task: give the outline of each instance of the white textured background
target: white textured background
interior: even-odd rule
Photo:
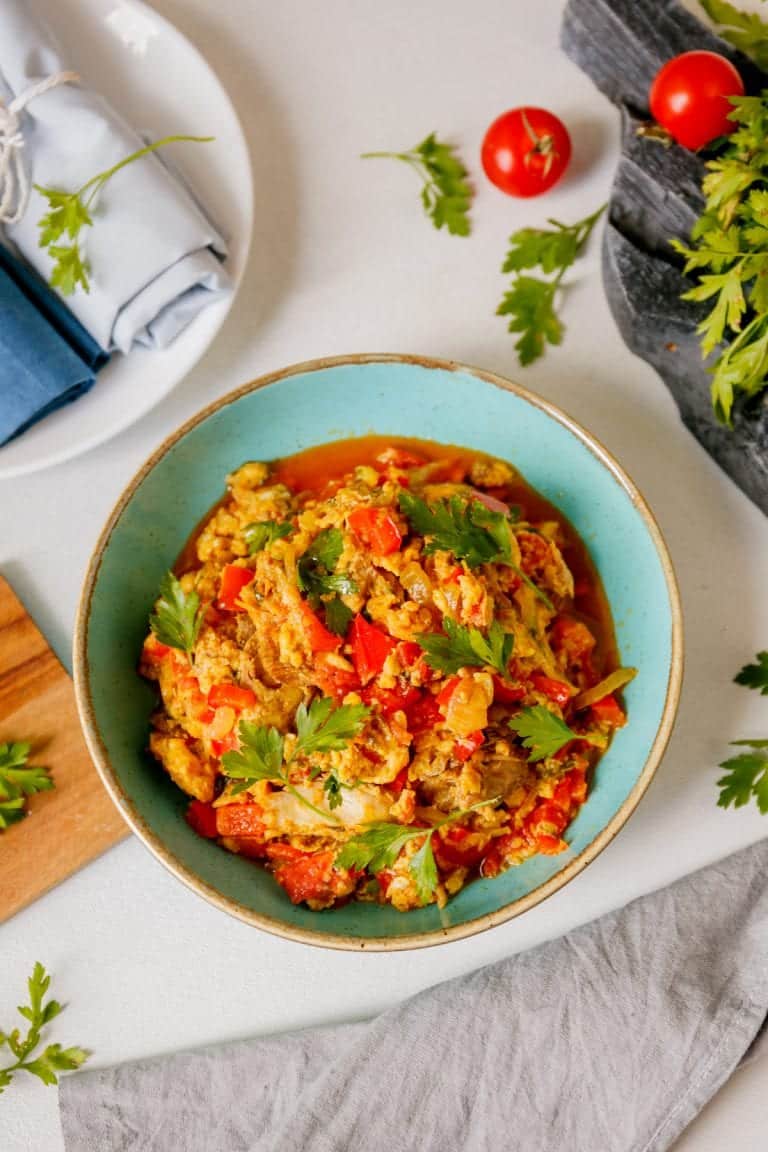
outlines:
[[[617,153],[617,115],[556,48],[561,0],[487,0],[481,5],[445,0],[307,3],[303,0],[160,0],[155,6],[202,48],[237,104],[252,150],[256,191],[256,223],[250,270],[228,321],[210,353],[180,388],[140,425],[86,457],[31,478],[0,482],[0,564],[60,654],[67,656],[80,581],[92,543],[120,490],[153,447],[198,407],[251,377],[309,357],[356,351],[415,352],[455,358],[519,378],[584,422],[617,455],[655,507],[678,567],[687,625],[687,677],[678,728],[655,783],[627,828],[584,875],[524,918],[469,940],[417,953],[355,955],[317,950],[272,938],[216,912],[173,880],[138,843],[130,840],[0,929],[0,1023],[7,1028],[35,958],[55,972],[56,993],[71,1004],[56,1026],[55,1038],[93,1048],[95,1065],[218,1040],[364,1016],[438,981],[544,940],[768,833],[768,821],[752,810],[725,813],[716,807],[716,766],[734,737],[768,733],[766,702],[730,683],[735,670],[768,640],[766,522],[687,434],[663,385],[620,341],[602,294],[596,246],[573,274],[563,311],[568,327],[565,345],[525,372],[518,372],[510,338],[493,312],[505,284],[498,271],[510,231],[553,215],[575,221],[606,198]],[[542,201],[515,202],[494,191],[479,174],[478,150],[484,129],[499,112],[518,103],[544,104],[566,118],[576,151],[568,178]],[[358,161],[363,149],[410,147],[434,128],[458,142],[478,177],[471,240],[436,233],[421,216],[416,181],[402,165]],[[767,1066],[759,1064],[737,1076],[679,1143],[680,1152],[756,1152],[765,1148]],[[19,1081],[0,1102],[1,1152],[61,1152],[55,1091]]]

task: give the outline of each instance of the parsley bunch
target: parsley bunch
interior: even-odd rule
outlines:
[[[328,528],[318,534],[309,549],[302,554],[297,563],[297,583],[300,590],[306,593],[310,605],[315,609],[324,606],[327,628],[339,635],[345,635],[354,614],[341,599],[341,595],[355,594],[358,590],[357,585],[348,574],[336,572],[336,568],[344,546],[343,533],[337,528]]]
[[[46,768],[26,766],[31,747],[29,743],[21,742],[0,744],[0,831],[23,819],[26,815],[25,806],[27,797],[40,792],[53,789],[54,783]]]
[[[702,187],[706,198],[705,210],[692,229],[690,245],[672,239],[672,247],[685,258],[684,274],[695,273],[696,285],[683,295],[683,299],[712,303],[711,310],[698,326],[704,358],[720,349],[711,369],[713,376],[711,391],[713,405],[718,421],[731,426],[733,401],[739,392],[749,397],[759,394],[766,386],[768,373],[768,89],[759,96],[732,97],[733,110],[728,116],[738,127],[721,145],[717,157],[708,161]]]
[[[547,221],[552,226],[548,229],[524,228],[510,236],[510,248],[502,267],[502,273],[513,273],[515,278],[498,307],[497,314],[510,317],[507,330],[520,334],[515,346],[521,366],[528,365],[543,355],[547,343],[557,345],[561,343],[564,327],[555,309],[556,296],[565,273],[581,253],[604,209],[604,205],[591,215],[570,226],[554,219]],[[554,274],[550,280],[520,274],[537,266],[547,275]]]
[[[273,542],[291,535],[293,531],[293,525],[289,522],[278,522],[271,520],[247,524],[243,530],[243,536],[249,551],[249,555],[254,555],[265,549]]]
[[[55,1000],[44,1001],[51,979],[40,962],[34,965],[33,975],[28,979],[29,1005],[18,1006],[18,1011],[30,1025],[24,1038],[18,1028],[6,1033],[0,1028],[0,1049],[7,1046],[15,1060],[0,1070],[0,1093],[11,1084],[15,1073],[25,1071],[39,1078],[46,1085],[58,1084],[58,1072],[78,1069],[87,1059],[90,1053],[79,1047],[64,1048],[58,1043],[49,1045],[33,1059],[31,1059],[40,1042],[42,1029],[61,1013],[63,1006]]]
[[[492,622],[486,637],[476,628],[466,627],[448,618],[443,618],[444,635],[439,633],[417,634],[416,640],[425,652],[425,661],[431,667],[448,675],[456,674],[463,667],[489,666],[504,677],[508,674],[508,667],[514,647],[514,635],[506,633],[496,619]]]
[[[160,586],[160,597],[157,602],[155,611],[149,618],[150,629],[160,642],[168,646],[185,651],[191,660],[203,620],[203,613],[197,591],[185,593],[180,582],[172,573],[168,571]]]
[[[137,160],[169,144],[176,142],[209,142],[214,138],[183,135],[172,135],[145,146],[90,179],[74,192],[34,185],[35,189],[48,201],[48,212],[37,222],[40,231],[39,246],[46,249],[54,262],[50,279],[51,285],[58,288],[63,295],[72,295],[79,285],[87,294],[90,289],[88,261],[83,256],[80,246],[80,235],[84,228],[92,227],[94,222],[91,212],[97,196],[118,171]],[[70,243],[61,243],[62,239],[68,239]]]
[[[403,849],[409,842],[424,837],[424,842],[409,860],[408,865],[414,880],[418,896],[422,903],[426,903],[434,893],[438,880],[438,874],[432,846],[432,837],[438,829],[459,821],[471,813],[485,806],[499,804],[500,796],[474,804],[466,809],[452,813],[429,828],[417,827],[388,822],[372,823],[366,826],[366,830],[348,841],[337,855],[335,863],[344,868],[365,869],[372,875],[392,867]]]
[[[315,698],[308,710],[303,703],[299,705],[295,717],[297,737],[292,754],[284,761],[284,737],[277,728],[241,721],[239,726],[240,750],[225,753],[221,761],[228,779],[236,781],[231,791],[236,796],[260,780],[282,784],[283,788],[313,812],[327,819],[328,813],[311,803],[289,780],[289,770],[297,757],[344,749],[353,738],[360,733],[370,713],[370,708],[363,705],[344,705],[334,708],[332,698]],[[342,802],[340,797],[331,804],[330,799],[338,795],[338,788],[323,785],[329,797],[329,809],[338,806]],[[312,779],[319,774],[313,770]]]
[[[361,158],[385,158],[396,159],[410,165],[422,180],[421,198],[424,209],[436,229],[446,227],[451,234],[463,236],[469,235],[471,228],[469,213],[472,195],[467,169],[452,146],[439,141],[435,133],[431,133],[424,140],[409,151],[399,152],[372,152],[363,154]]]
[[[754,797],[761,813],[768,814],[768,743],[768,739],[736,740],[732,745],[751,749],[725,760],[719,766],[727,771],[716,783],[720,789],[719,806],[726,808],[732,804],[737,808],[745,805]],[[757,653],[757,662],[743,667],[735,678],[735,682],[757,691],[768,697],[768,650]]]

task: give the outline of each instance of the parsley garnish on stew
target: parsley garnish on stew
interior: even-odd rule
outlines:
[[[502,676],[506,676],[514,645],[514,636],[505,632],[497,620],[493,621],[485,637],[479,629],[464,626],[444,617],[443,624],[445,635],[434,633],[417,635],[416,639],[425,653],[425,660],[432,668],[450,675],[454,674],[464,667],[490,666]]]
[[[523,746],[530,750],[530,761],[535,762],[554,755],[571,740],[587,738],[575,732],[560,718],[543,705],[537,705],[523,709],[508,720],[509,727],[522,739]]]
[[[336,572],[336,568],[344,546],[343,536],[339,528],[328,528],[319,533],[309,548],[302,554],[297,563],[297,583],[300,590],[306,593],[310,605],[316,610],[322,605],[325,609],[327,628],[339,635],[345,635],[354,614],[341,599],[342,595],[355,594],[358,590],[357,585],[348,574]]]
[[[253,555],[263,550],[276,540],[289,536],[293,531],[293,525],[289,522],[278,523],[272,520],[249,524],[243,530],[243,536],[249,550],[249,555]]]
[[[403,489],[398,496],[400,508],[416,532],[427,538],[425,554],[441,551],[451,552],[457,559],[463,559],[472,569],[491,562],[511,562],[512,551],[509,519],[501,513],[487,508],[477,500],[467,501],[458,496],[453,496],[448,500],[438,500],[430,505],[410,491]]]
[[[160,585],[160,596],[155,609],[149,620],[150,629],[160,642],[168,646],[182,650],[191,658],[203,620],[199,597],[196,591],[184,592],[181,582],[169,571]]]

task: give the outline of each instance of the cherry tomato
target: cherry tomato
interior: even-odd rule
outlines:
[[[547,110],[534,107],[521,107],[506,112],[491,124],[484,137],[481,153],[482,164],[488,179],[505,193],[519,197],[531,197],[545,192],[557,182],[567,168],[571,153],[571,141],[566,128],[559,118]]]
[[[733,131],[735,123],[727,118],[732,106],[728,97],[744,95],[744,84],[736,68],[725,58],[713,52],[698,50],[684,53],[667,62],[657,74],[650,89],[649,102],[652,116],[680,145],[691,150],[702,148],[715,139]]]

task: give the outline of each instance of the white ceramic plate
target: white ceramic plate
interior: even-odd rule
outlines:
[[[226,236],[230,248],[226,265],[237,288],[247,260],[252,228],[252,178],[247,147],[237,115],[221,84],[197,49],[173,26],[140,0],[36,0],[66,49],[72,67],[108,98],[136,129],[155,138],[172,133],[214,135],[215,141],[202,147],[178,145],[169,153]],[[0,478],[36,471],[80,454],[105,441],[142,417],[178,384],[208,348],[233,302],[234,292],[203,311],[169,348],[159,351],[136,348],[126,358],[116,353],[99,375],[91,392],[36,424],[17,439],[0,448]]]

